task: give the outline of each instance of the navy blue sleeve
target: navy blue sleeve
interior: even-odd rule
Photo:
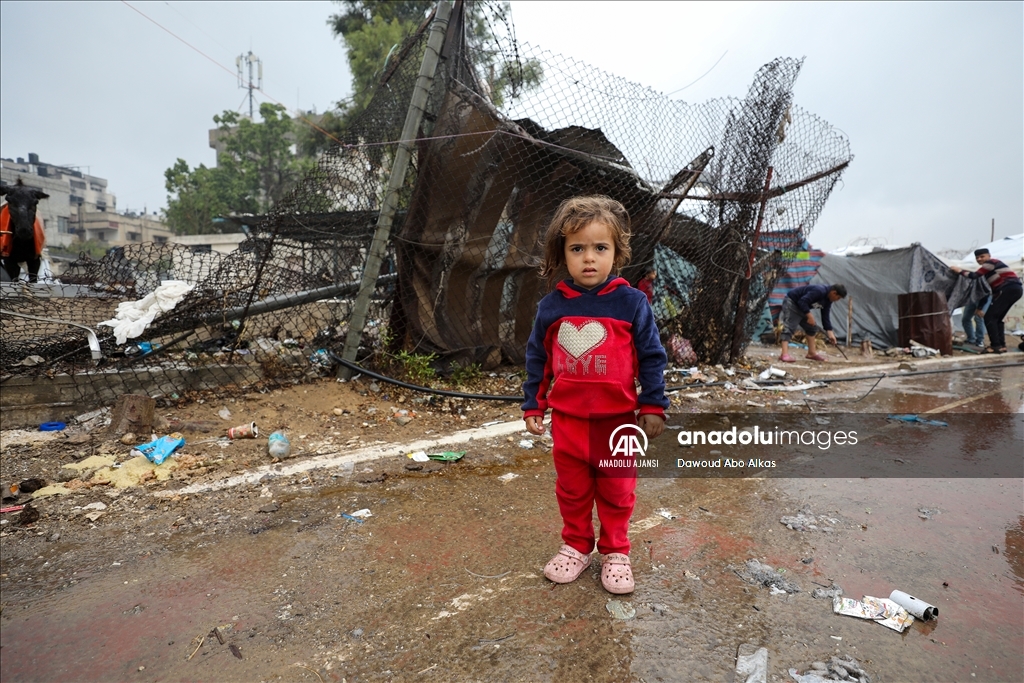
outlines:
[[[641,392],[637,401],[642,405],[658,406],[666,410],[670,404],[669,399],[664,394],[665,385],[664,374],[667,364],[667,355],[660,341],[659,334],[652,308],[646,300],[646,296],[641,293],[632,325],[632,331],[638,362],[638,377],[641,387]]]
[[[813,287],[808,285],[803,288],[805,290],[801,296],[795,302],[801,312],[805,315],[810,312],[813,304],[816,303],[816,293]]]
[[[543,324],[543,313],[546,307],[543,299],[539,305],[536,319],[527,346],[525,363],[527,374],[527,378],[523,385],[524,396],[525,400],[521,407],[524,412],[542,410],[546,410],[546,388],[545,376],[547,369],[547,351],[544,344],[548,325]]]

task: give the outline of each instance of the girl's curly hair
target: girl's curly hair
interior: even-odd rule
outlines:
[[[544,256],[540,268],[540,274],[552,285],[565,274],[565,237],[578,231],[595,221],[602,223],[610,229],[615,249],[613,272],[617,274],[629,261],[631,256],[629,241],[631,236],[629,214],[620,202],[602,195],[572,197],[563,201],[557,209],[546,234]]]

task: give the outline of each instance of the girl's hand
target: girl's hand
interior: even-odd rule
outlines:
[[[543,423],[543,416],[531,416],[525,418],[526,427],[529,432],[536,435],[543,435],[545,431]]]
[[[650,438],[654,438],[662,434],[665,428],[665,419],[655,414],[645,414],[639,417],[639,425],[646,435]]]

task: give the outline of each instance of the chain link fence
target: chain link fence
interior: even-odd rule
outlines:
[[[623,202],[631,215],[633,259],[622,274],[633,284],[652,266],[656,271],[654,311],[676,361],[729,362],[748,344],[774,283],[785,271],[788,256],[807,236],[851,157],[847,139],[827,123],[793,104],[792,88],[803,61],[779,58],[759,69],[746,96],[689,104],[558,54],[515,41],[511,31],[504,31],[489,50],[467,46],[454,16],[427,94],[411,159],[391,200],[387,197],[401,136],[431,34],[429,20],[390,57],[371,103],[285,199],[267,217],[230,217],[250,235],[235,253],[197,253],[181,245],[138,244],[111,250],[102,260],[80,259],[61,276],[61,285],[4,285],[0,349],[4,388],[35,386],[43,376],[63,388],[47,401],[103,405],[121,393],[138,392],[174,399],[201,390],[237,391],[303,381],[334,372],[334,355],[392,372],[395,359],[428,358],[438,371],[522,363],[537,304],[548,288],[537,274],[545,230],[560,201],[579,194],[603,194]],[[99,325],[126,308],[128,317],[152,310],[156,317],[134,337],[118,339],[115,328]],[[375,234],[383,238],[378,277],[362,280]],[[168,311],[160,308],[166,281],[182,281],[188,288]],[[355,333],[348,335],[360,295],[367,306]]]

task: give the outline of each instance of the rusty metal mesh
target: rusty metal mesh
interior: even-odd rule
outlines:
[[[631,215],[633,260],[622,274],[634,284],[652,265],[658,270],[653,309],[678,361],[726,362],[748,343],[773,284],[786,268],[786,252],[796,249],[812,227],[851,156],[845,136],[792,103],[792,87],[803,61],[779,58],[758,71],[746,97],[688,104],[557,54],[504,38],[490,54],[475,53],[463,44],[448,49],[434,79],[356,357],[381,369],[401,354],[430,355],[438,371],[475,364],[485,368],[522,361],[538,301],[548,290],[537,274],[545,230],[559,202],[574,195],[604,194],[623,202]],[[340,355],[428,34],[425,28],[405,42],[385,70],[372,103],[270,216],[232,218],[250,237],[232,254],[196,253],[183,245],[131,245],[95,261],[83,258],[62,275],[63,297],[5,289],[0,344],[5,384],[45,375],[69,377],[79,396],[104,401],[128,389],[175,398],[194,390],[237,388],[296,382],[331,372],[330,352]],[[117,344],[109,328],[96,325],[114,316],[118,303],[143,299],[163,280],[184,280],[196,286],[171,310],[158,316],[140,337]],[[70,322],[97,330],[103,359],[93,359],[85,331]]]

